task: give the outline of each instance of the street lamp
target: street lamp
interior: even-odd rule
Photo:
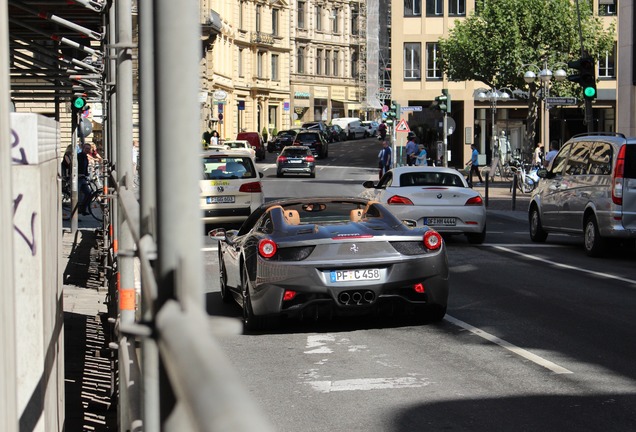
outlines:
[[[493,88],[489,89],[479,88],[474,91],[474,97],[481,102],[489,101],[491,109],[491,154],[493,158],[498,157],[497,138],[495,119],[496,117],[497,103],[500,101],[510,101],[513,97],[513,91],[507,87],[499,89]]]
[[[548,148],[550,139],[549,124],[549,111],[550,105],[546,102],[549,95],[551,83],[553,76],[556,81],[562,81],[566,79],[568,73],[560,66],[568,66],[564,63],[558,63],[553,66],[559,68],[553,73],[545,61],[542,69],[534,64],[526,64],[522,65],[522,69],[526,69],[524,73],[524,81],[529,84],[534,83],[538,78],[541,91],[540,98],[542,102],[541,140],[546,150]]]

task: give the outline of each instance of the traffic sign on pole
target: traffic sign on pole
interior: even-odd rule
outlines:
[[[577,98],[569,97],[546,97],[545,99],[546,103],[553,105],[576,105],[577,103]]]
[[[410,129],[405,119],[401,119],[397,125],[395,131],[398,132],[410,132]]]

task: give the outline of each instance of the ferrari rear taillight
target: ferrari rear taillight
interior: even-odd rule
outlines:
[[[413,205],[413,202],[408,198],[401,196],[397,195],[394,195],[387,200],[387,203],[391,205]]]
[[[473,205],[483,205],[483,200],[481,196],[476,196],[467,200],[465,204],[466,206]]]
[[[622,205],[623,191],[623,178],[624,174],[625,160],[626,147],[624,144],[619,150],[612,180],[612,199],[613,203],[618,205]]]
[[[284,293],[283,297],[283,301],[289,301],[295,298],[297,294],[297,292],[292,290],[286,290]]]
[[[270,239],[263,239],[259,241],[258,248],[259,253],[262,257],[267,259],[272,258],[276,254],[277,250],[277,246],[275,242]]]
[[[431,229],[430,229],[424,234],[423,241],[424,245],[427,249],[432,250],[436,250],[440,248],[442,244],[442,239],[441,235],[437,232]]]
[[[251,183],[246,183],[241,185],[239,189],[239,192],[250,193],[261,193],[262,191],[262,187],[260,182],[249,182]]]
[[[425,288],[423,284],[422,283],[418,283],[414,285],[413,288],[415,292],[421,294],[425,293]]]

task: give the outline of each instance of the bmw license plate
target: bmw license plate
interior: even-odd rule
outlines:
[[[298,159],[291,159],[290,158],[289,163],[295,164],[299,164],[302,163],[302,160]]]
[[[367,281],[379,280],[381,276],[379,269],[359,269],[357,270],[334,270],[330,272],[330,281],[333,282]]]
[[[234,203],[235,201],[235,197],[233,196],[215,196],[211,197],[207,197],[206,199],[206,203],[208,204],[223,203]]]
[[[425,218],[424,221],[424,225],[435,226],[455,226],[456,224],[456,218],[445,218],[435,217],[431,217],[429,218]]]

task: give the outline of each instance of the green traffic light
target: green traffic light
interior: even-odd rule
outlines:
[[[584,90],[584,96],[590,98],[595,97],[596,93],[596,89],[593,87],[585,87]]]
[[[75,98],[73,102],[73,104],[74,108],[79,109],[83,108],[85,106],[86,102],[86,100],[82,98]]]

